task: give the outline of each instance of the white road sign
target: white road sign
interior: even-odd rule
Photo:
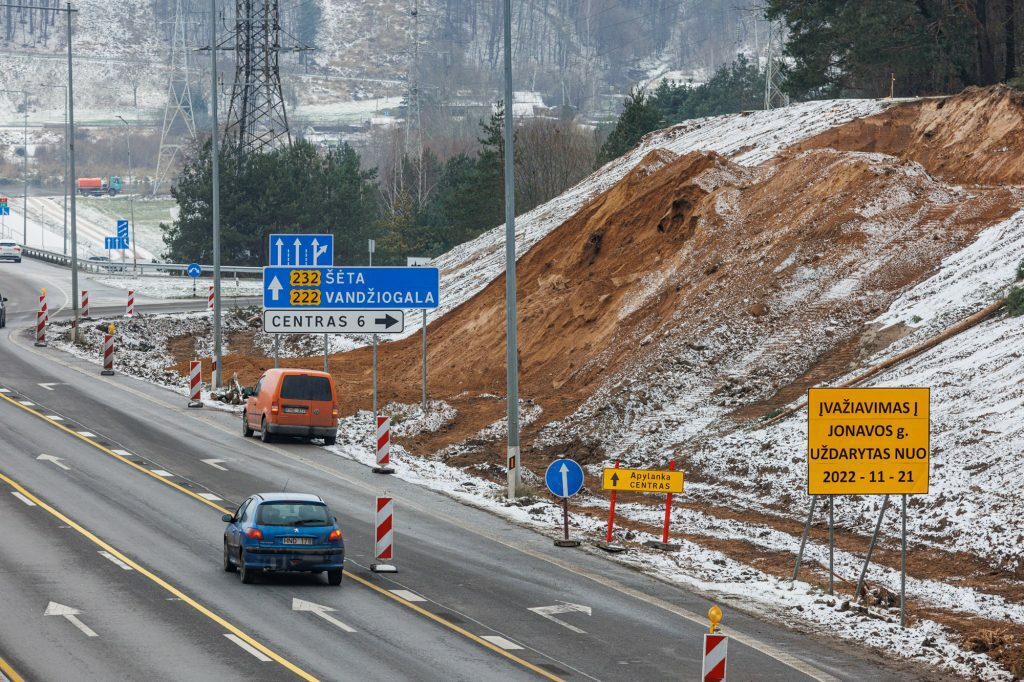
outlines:
[[[400,310],[320,310],[282,309],[280,310],[264,310],[264,331],[268,333],[314,333],[343,334],[347,333],[364,334],[401,333],[404,329],[404,312]]]

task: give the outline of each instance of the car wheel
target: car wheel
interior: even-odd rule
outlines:
[[[328,584],[334,586],[340,585],[342,581],[343,575],[343,570],[339,570],[335,571],[331,570],[327,570],[327,576]]]
[[[240,548],[239,553],[238,570],[242,584],[253,584],[255,581],[255,572],[247,568],[244,559],[244,553]]]
[[[254,432],[249,426],[247,419],[247,414],[243,410],[242,417],[242,433],[243,437],[249,437],[253,436]]]
[[[269,433],[267,421],[265,417],[261,421],[261,432],[260,438],[263,443],[268,443],[272,442],[273,438],[272,434]]]
[[[336,444],[337,438],[336,436],[327,436],[323,438],[325,446],[332,446]]]
[[[229,557],[229,550],[227,542],[225,540],[224,544],[223,559],[223,567],[225,572],[234,572],[238,569],[231,561]]]
[[[22,259],[20,258],[18,258],[14,261],[17,263],[21,263],[22,261]]]

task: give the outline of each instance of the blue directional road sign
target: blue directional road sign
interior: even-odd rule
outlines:
[[[333,234],[271,234],[269,244],[269,266],[333,266],[334,240]]]
[[[557,497],[570,497],[578,493],[582,487],[584,479],[584,472],[578,463],[570,459],[557,459],[550,464],[545,473],[545,481],[549,490]]]
[[[105,249],[110,250],[127,249],[129,246],[128,237],[105,237]]]
[[[125,240],[126,246],[129,238],[129,224],[127,220],[117,220],[117,238]]]
[[[9,205],[5,203],[6,204],[0,204],[0,215],[7,216],[5,215],[10,215],[10,210]]]
[[[321,267],[317,268],[265,267],[263,305],[264,309],[321,310],[338,309],[432,309],[439,305],[439,272],[437,268],[421,267]]]
[[[187,268],[187,273],[190,277],[194,278],[198,278],[202,273],[202,268],[199,264],[195,263],[190,263]]]

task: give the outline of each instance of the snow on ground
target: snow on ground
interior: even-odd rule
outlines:
[[[172,299],[191,298],[193,294],[193,278],[167,274],[129,275],[109,274],[104,276],[95,276],[91,278],[103,285],[118,288],[135,290],[137,295],[145,295],[153,298]],[[226,298],[261,296],[263,291],[262,280],[249,278],[226,278],[222,279],[222,296]],[[208,295],[211,279],[197,279],[195,286],[196,297],[205,299]]]

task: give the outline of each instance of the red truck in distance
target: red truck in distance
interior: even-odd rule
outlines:
[[[105,195],[116,196],[122,189],[122,182],[120,176],[110,176],[109,179],[99,178],[78,178],[78,192],[83,196],[100,196]]]

